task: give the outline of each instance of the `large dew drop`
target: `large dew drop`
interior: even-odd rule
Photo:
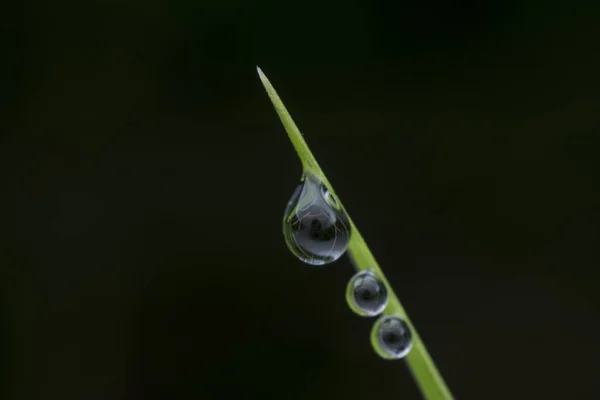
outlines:
[[[405,321],[397,317],[383,316],[375,324],[372,331],[371,338],[372,344],[377,354],[386,359],[399,359],[404,357],[408,354],[412,347],[413,342],[412,337],[412,331]]]
[[[283,230],[286,243],[291,252],[303,262],[313,265],[321,265],[330,263],[341,257],[347,249],[350,240],[351,230],[348,217],[330,191],[322,181],[311,175],[306,174],[289,201],[284,213]]]
[[[388,293],[384,283],[368,271],[360,271],[351,278],[348,284],[346,292],[346,298],[351,309],[356,313],[361,316],[371,317],[380,314],[386,307],[388,299]]]

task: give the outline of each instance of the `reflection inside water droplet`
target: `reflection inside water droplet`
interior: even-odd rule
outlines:
[[[387,316],[379,319],[375,324],[372,331],[371,340],[375,351],[382,357],[386,359],[397,359],[405,357],[409,352],[412,346],[412,331],[405,321],[400,318]]]
[[[370,271],[361,271],[354,275],[350,280],[347,287],[346,298],[351,309],[359,315],[364,316],[375,316],[381,313],[386,308],[388,297],[388,293],[384,283],[378,279]]]
[[[333,262],[343,255],[348,246],[351,232],[349,219],[333,195],[323,182],[316,177],[306,174],[289,201],[284,213],[283,228],[285,240],[291,252],[304,262],[313,265],[321,265]]]

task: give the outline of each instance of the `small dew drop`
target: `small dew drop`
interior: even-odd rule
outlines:
[[[333,195],[323,182],[312,175],[306,174],[296,189],[287,205],[284,213],[283,230],[286,243],[291,252],[302,261],[311,265],[323,265],[335,261],[343,255],[347,248],[350,240],[351,231],[349,219]]]
[[[386,359],[399,359],[404,357],[408,354],[412,347],[413,342],[412,337],[412,331],[406,322],[400,318],[396,317],[384,316],[379,319],[374,325],[371,336],[371,340],[374,348],[377,354]]]
[[[354,275],[349,281],[346,292],[346,298],[351,309],[360,316],[372,317],[380,314],[386,307],[388,299],[388,292],[384,284],[380,279],[376,278],[374,274],[368,271],[361,271]]]

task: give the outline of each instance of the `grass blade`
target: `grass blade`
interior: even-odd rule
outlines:
[[[425,399],[430,400],[452,400],[453,398],[442,377],[436,367],[424,344],[407,314],[394,292],[363,238],[348,214],[352,230],[352,237],[348,248],[348,252],[357,270],[370,270],[376,273],[381,280],[386,284],[389,292],[389,298],[388,305],[382,314],[398,316],[405,320],[412,330],[413,336],[413,347],[406,357],[409,368]],[[303,165],[304,169],[322,180],[336,197],[339,203],[341,202],[334,189],[319,166],[303,137],[272,85],[258,66],[258,73],[265,88]]]

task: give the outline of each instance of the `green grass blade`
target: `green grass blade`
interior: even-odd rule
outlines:
[[[453,398],[442,377],[436,367],[417,331],[394,292],[363,238],[348,214],[352,230],[352,237],[348,248],[348,252],[357,270],[369,270],[374,272],[387,286],[389,293],[388,305],[382,314],[402,317],[412,329],[413,337],[413,347],[406,357],[411,372],[425,399],[430,400],[452,400]],[[305,170],[321,179],[335,195],[341,205],[341,200],[321,169],[301,134],[275,90],[261,69],[257,67],[260,78],[269,96],[300,159]]]

